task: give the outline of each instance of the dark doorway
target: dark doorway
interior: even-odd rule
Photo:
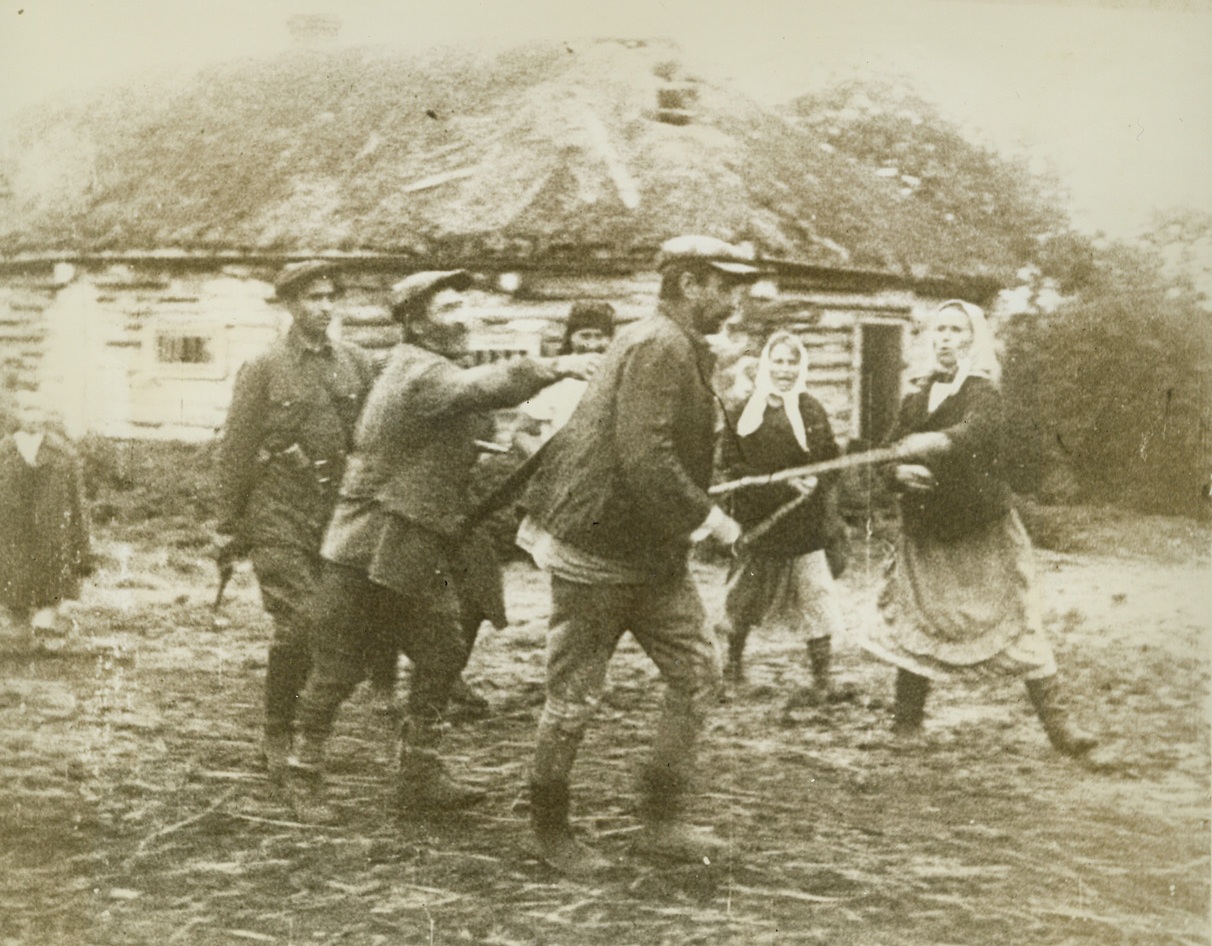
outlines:
[[[860,349],[861,355],[858,396],[859,410],[859,438],[868,445],[880,444],[890,431],[898,413],[901,390],[901,379],[903,362],[902,341],[903,326],[898,323],[881,323],[861,323]]]

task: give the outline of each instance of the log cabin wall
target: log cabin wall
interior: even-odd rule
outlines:
[[[0,367],[20,397],[38,397],[60,408],[70,434],[90,432],[117,439],[208,440],[222,427],[238,367],[262,350],[290,324],[286,312],[272,301],[275,265],[153,261],[45,263],[0,269]],[[721,361],[723,365],[758,353],[767,333],[778,326],[796,330],[810,351],[810,388],[827,409],[840,440],[868,442],[878,437],[900,395],[904,366],[911,355],[914,326],[940,293],[904,289],[839,285],[837,279],[791,274],[779,277],[771,299],[748,299],[745,314]],[[469,294],[469,309],[476,319],[471,345],[479,362],[520,354],[555,354],[569,307],[578,299],[603,299],[614,305],[621,321],[631,321],[655,311],[660,277],[625,264],[576,271],[569,266],[487,271]],[[383,309],[392,283],[419,267],[354,266],[341,277],[346,291],[338,303],[335,333],[384,357],[399,335]]]

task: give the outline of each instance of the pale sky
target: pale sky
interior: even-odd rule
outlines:
[[[837,78],[872,75],[908,77],[920,93],[988,145],[1023,152],[1054,170],[1072,193],[1075,222],[1087,230],[1103,229],[1115,236],[1134,236],[1155,207],[1190,206],[1212,213],[1212,176],[1205,167],[1212,146],[1212,4],[1197,0],[1119,0],[1113,5],[1082,0],[1003,2],[976,0],[769,0],[725,4],[699,0],[577,0],[396,0],[5,0],[0,19],[0,115],[52,95],[72,94],[159,69],[192,69],[211,61],[269,54],[287,48],[286,18],[294,13],[329,12],[342,17],[341,43],[509,45],[530,38],[559,39],[612,36],[673,38],[693,60],[709,64],[764,102],[775,102],[818,89]]]

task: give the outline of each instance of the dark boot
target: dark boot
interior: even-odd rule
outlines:
[[[750,630],[750,627],[737,627],[730,625],[721,626],[722,635],[727,639],[727,658],[725,668],[725,679],[729,682],[735,684],[743,683],[745,677],[743,661],[743,656]]]
[[[324,744],[320,740],[301,738],[297,757],[289,760],[284,775],[284,785],[289,803],[297,820],[306,824],[324,824],[333,821],[333,815],[324,797],[323,770]]]
[[[451,688],[446,716],[447,721],[474,721],[486,718],[489,714],[490,705],[488,700],[471,688],[461,675],[456,679]]]
[[[274,644],[268,650],[265,687],[265,726],[261,757],[272,782],[281,783],[284,779],[292,745],[295,712],[298,698],[306,682],[311,663],[309,654],[305,648]]]
[[[587,876],[611,866],[610,862],[577,840],[569,823],[569,775],[581,741],[581,735],[563,732],[553,726],[540,722],[530,783],[531,821],[538,855],[543,861],[561,873],[572,876]]]
[[[1052,745],[1060,752],[1075,758],[1083,756],[1097,746],[1097,739],[1091,734],[1072,726],[1067,719],[1067,714],[1060,701],[1058,680],[1054,675],[1041,679],[1030,679],[1026,681],[1026,687],[1032,704]]]
[[[835,688],[833,683],[832,670],[832,651],[831,638],[827,636],[809,640],[807,646],[809,662],[814,682],[810,688],[797,688],[785,704],[785,710],[793,710],[853,700],[857,694],[852,684],[844,684]]]
[[[570,792],[567,780],[541,783],[531,782],[530,790],[531,822],[539,858],[560,873],[570,876],[589,876],[611,867],[611,862],[577,840],[569,822]]]
[[[284,784],[290,762],[292,747],[292,735],[287,732],[272,733],[268,732],[264,735],[261,748],[261,759],[270,780],[276,787]]]
[[[924,718],[924,706],[930,687],[930,681],[924,677],[904,669],[897,669],[893,730],[893,735],[900,737],[912,737],[920,734]]]
[[[644,854],[684,863],[707,864],[718,858],[726,844],[706,829],[688,824],[683,818],[684,800],[687,786],[685,780],[659,768],[651,768],[642,779],[640,813],[643,824],[636,848]]]
[[[458,782],[449,776],[435,749],[406,744],[401,750],[397,789],[397,798],[400,808],[423,812],[457,811],[477,804],[486,797],[482,790]]]

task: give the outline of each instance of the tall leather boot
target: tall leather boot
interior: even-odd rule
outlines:
[[[397,786],[397,801],[400,808],[423,812],[457,811],[475,805],[486,797],[482,790],[458,782],[448,774],[437,752],[438,734],[436,726],[418,725],[414,720],[402,727],[402,735]]]
[[[639,811],[642,822],[642,830],[636,846],[642,853],[684,863],[706,864],[718,858],[725,846],[724,842],[705,829],[688,824],[684,819],[685,795],[688,787],[686,779],[670,771],[652,765],[645,773],[641,782],[641,799]]]
[[[893,730],[893,734],[898,737],[912,737],[920,734],[924,718],[924,706],[930,687],[930,682],[927,678],[898,667],[896,682]]]
[[[730,623],[721,625],[719,633],[727,639],[727,655],[725,667],[725,678],[728,682],[736,684],[744,682],[745,677],[743,659],[743,655],[751,628],[747,626],[739,626]]]
[[[1040,679],[1027,679],[1026,686],[1030,700],[1052,745],[1059,751],[1072,757],[1081,757],[1097,746],[1097,740],[1093,735],[1070,724],[1065,710],[1060,700],[1058,679],[1054,675]]]
[[[529,786],[531,823],[538,855],[548,865],[563,874],[571,876],[588,876],[610,867],[611,863],[577,839],[569,822],[570,797],[569,774],[581,741],[580,736],[565,735],[552,726],[540,724],[535,757]]]
[[[297,820],[306,824],[324,824],[333,820],[333,814],[325,799],[323,782],[324,740],[304,735],[300,737],[297,756],[289,760],[286,768],[284,783],[288,800]]]
[[[643,824],[638,847],[645,853],[688,863],[701,863],[716,857],[724,843],[708,831],[684,822],[685,799],[694,765],[695,751],[704,720],[696,710],[696,703],[690,694],[667,690],[653,748],[651,760],[641,779],[640,814]]]
[[[304,687],[310,668],[310,655],[305,648],[273,643],[269,648],[265,684],[265,724],[261,755],[270,780],[280,785],[285,779],[293,743],[294,716],[298,697]]]

